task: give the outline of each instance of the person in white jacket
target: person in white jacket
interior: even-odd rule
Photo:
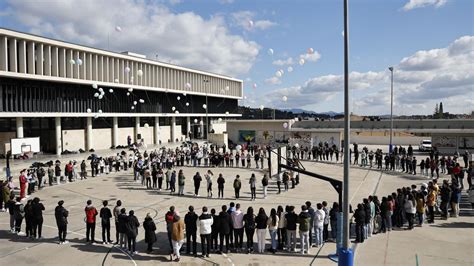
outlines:
[[[323,234],[324,222],[326,214],[325,213],[322,208],[323,208],[322,204],[318,202],[317,206],[317,210],[315,211],[315,215],[314,222],[313,226],[315,234],[315,241],[313,242],[316,246],[317,247],[323,244]]]
[[[199,228],[199,231],[201,239],[202,256],[205,257],[209,257],[211,244],[211,238],[213,219],[212,215],[208,213],[208,209],[205,205],[202,209],[202,214],[198,217],[197,224],[197,228]]]

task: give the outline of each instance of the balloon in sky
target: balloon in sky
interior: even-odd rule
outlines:
[[[242,147],[241,145],[237,145],[236,148],[237,151],[240,151]]]
[[[134,101],[133,104],[136,105],[137,105],[137,101]]]
[[[312,48],[308,48],[307,50],[307,54],[313,54],[314,53],[314,49]]]
[[[102,110],[100,109],[99,108],[98,113],[102,114]]]
[[[189,106],[189,102],[186,102],[186,106]]]
[[[176,109],[173,105],[172,110],[173,111],[177,110]]]
[[[135,106],[131,106],[131,109],[134,110],[135,108]]]
[[[177,96],[177,97],[178,102],[181,98],[180,96]]]
[[[205,104],[204,104],[201,106],[205,109],[207,109],[207,105]]]
[[[277,72],[276,70],[275,76],[277,77],[281,77],[282,75],[282,73],[278,70]]]
[[[101,95],[97,96],[99,97],[97,98],[101,100],[103,97],[102,93]]]
[[[128,93],[125,95],[130,96],[130,92],[126,92]]]
[[[251,28],[254,26],[254,22],[251,20],[249,20],[248,23],[248,27]]]
[[[144,126],[145,128],[149,128],[149,124],[147,123],[145,123]]]
[[[287,73],[288,71],[289,73],[293,71],[293,67],[289,66],[287,69]]]
[[[77,58],[75,62],[77,65],[82,65],[82,63],[83,63],[81,59]]]
[[[253,85],[254,90],[255,89],[257,88],[257,84],[255,82]]]
[[[186,89],[191,89],[191,84],[190,83],[186,83],[185,86]]]
[[[247,96],[244,96],[243,99],[246,100],[247,98]]]
[[[271,55],[275,54],[274,53],[273,49],[271,48],[268,49],[268,54]]]
[[[218,122],[222,122],[222,118],[218,118]]]
[[[282,124],[284,125],[283,126],[285,129],[288,128],[288,123],[286,122]]]
[[[119,26],[116,26],[115,29],[117,32],[121,32],[122,30],[123,29]]]
[[[109,93],[113,93],[115,91],[113,89],[109,89]]]
[[[74,64],[76,63],[74,59],[70,59],[69,62],[69,63],[73,65]]]
[[[98,114],[95,114],[94,117],[96,120],[98,118]]]
[[[101,92],[103,92],[103,88],[99,88],[99,90],[98,88],[99,92],[103,93]]]
[[[131,69],[129,69],[131,68],[127,66],[126,68],[125,66],[125,72],[128,73],[129,73]]]
[[[141,69],[137,71],[137,75],[141,77],[142,75],[143,77],[143,71]]]
[[[94,95],[94,97],[99,97],[99,93],[97,91]]]
[[[263,112],[264,106],[262,105],[260,105],[259,109],[260,107],[260,111],[261,109]]]
[[[227,111],[226,110],[225,115],[229,115],[229,112]]]
[[[128,90],[129,92],[133,92],[133,88],[129,88]]]
[[[140,104],[141,103],[144,103],[145,102],[144,99],[139,99]]]
[[[89,108],[87,109],[87,113],[91,113],[92,110]]]
[[[299,62],[299,66],[300,64],[301,66],[305,64],[305,60],[302,58],[300,58]]]
[[[183,96],[186,96],[187,95],[185,91],[183,94]]]
[[[97,87],[99,86],[95,83],[91,85],[93,86],[92,87],[95,89],[99,88]]]
[[[194,119],[194,123],[197,123],[198,121],[198,119]]]
[[[283,96],[282,99],[285,103],[288,99],[287,96]]]
[[[179,111],[177,110],[176,109],[175,114],[179,114]]]

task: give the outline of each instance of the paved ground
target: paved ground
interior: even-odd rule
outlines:
[[[227,179],[224,200],[192,197],[191,177],[197,170],[204,172],[205,168],[198,169],[183,167],[187,179],[185,197],[171,196],[165,192],[145,190],[141,185],[134,182],[130,173],[113,174],[44,189],[34,195],[40,197],[45,205],[44,241],[33,241],[8,233],[8,214],[0,212],[0,265],[58,265],[62,264],[85,265],[148,265],[168,261],[168,252],[164,221],[164,215],[170,205],[174,205],[183,215],[191,203],[198,209],[203,205],[217,209],[233,200],[231,183],[236,173],[243,177],[243,198],[239,200],[244,210],[249,206],[256,208],[263,207],[268,211],[274,206],[291,204],[298,207],[308,199],[315,203],[325,200],[331,203],[337,199],[337,194],[329,184],[309,177],[302,176],[301,184],[295,189],[276,196],[275,183],[271,182],[268,199],[262,199],[261,190],[257,191],[259,199],[254,202],[249,201],[248,180],[251,172],[259,172],[245,169],[214,169],[215,174],[222,172]],[[472,213],[462,212],[471,215],[453,219],[446,222],[436,221],[435,225],[429,225],[410,231],[394,231],[389,234],[377,235],[356,247],[356,265],[416,265],[417,256],[419,265],[474,265],[472,251],[474,235]],[[91,199],[99,210],[101,200],[107,199],[113,203],[118,199],[122,200],[127,210],[134,209],[141,223],[147,212],[153,216],[157,225],[158,241],[152,254],[145,254],[144,231],[140,227],[137,248],[141,253],[131,257],[117,247],[99,244],[91,245],[85,243],[84,205],[87,199]],[[334,243],[327,243],[321,249],[311,248],[311,254],[304,255],[284,253],[255,255],[237,254],[213,255],[208,259],[195,258],[183,256],[182,263],[190,265],[209,265],[213,264],[230,265],[284,265],[336,265],[326,257],[336,249]],[[353,205],[375,191],[379,195],[384,195],[403,185],[418,184],[427,181],[422,177],[418,177],[389,174],[365,169],[353,168],[351,172],[350,190]],[[54,218],[54,208],[59,199],[66,201],[64,205],[70,212],[68,237],[70,241],[70,245],[58,245],[56,237],[57,233]],[[342,179],[342,165],[308,162],[304,162],[307,170]],[[101,240],[101,231],[99,226],[96,231],[96,239]],[[205,191],[202,187],[200,195],[205,195]]]

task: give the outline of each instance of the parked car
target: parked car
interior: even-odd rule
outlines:
[[[430,140],[422,140],[420,143],[419,147],[419,151],[430,151],[432,148],[432,141]]]

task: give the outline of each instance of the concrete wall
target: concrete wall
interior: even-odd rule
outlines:
[[[441,154],[452,154],[457,151],[462,154],[465,150],[469,150],[472,154],[474,151],[474,136],[467,134],[433,134],[432,143],[433,147],[437,147]]]
[[[16,138],[16,132],[0,132],[0,154],[6,154],[6,150],[9,150],[10,148],[10,141],[12,138]]]
[[[120,128],[119,126],[118,131],[117,140],[119,145],[123,146],[124,144],[126,147],[127,143],[127,138],[129,135],[132,139],[133,141],[134,131],[134,127],[124,127]]]
[[[139,132],[142,136],[142,139],[144,139],[146,145],[152,145],[154,140],[154,127],[151,127],[151,126],[147,128],[143,127],[140,128]]]
[[[351,137],[350,142],[353,143],[373,145],[388,145],[390,137],[388,136],[363,136],[351,135]],[[409,144],[418,146],[420,142],[424,139],[430,139],[430,137],[419,137],[399,136],[394,136],[391,142],[395,145],[409,145]]]
[[[102,128],[100,129],[93,129],[92,132],[93,137],[92,146],[94,150],[96,150],[109,149],[112,145],[112,129],[110,128]]]
[[[225,121],[220,122],[216,121],[213,121],[211,125],[211,129],[213,129],[216,134],[220,134],[226,132],[227,130],[227,125]]]
[[[226,144],[227,147],[228,145],[228,135],[225,133],[221,134],[209,134],[208,137],[208,141],[218,145],[221,146],[224,144]]]
[[[86,150],[85,149],[86,139],[85,135],[85,131],[84,129],[80,129],[78,130],[63,130],[62,133],[63,146],[62,150],[76,151],[80,149]]]
[[[289,131],[283,127],[283,123],[288,122],[283,120],[267,120],[263,121],[257,120],[255,121],[246,121],[242,122],[238,121],[227,121],[227,128],[228,138],[234,142],[239,144],[239,130],[252,130],[256,131],[256,137],[258,142],[264,142],[268,141],[273,138],[277,139],[284,136],[286,140],[290,135]],[[269,135],[264,136],[265,130]]]

